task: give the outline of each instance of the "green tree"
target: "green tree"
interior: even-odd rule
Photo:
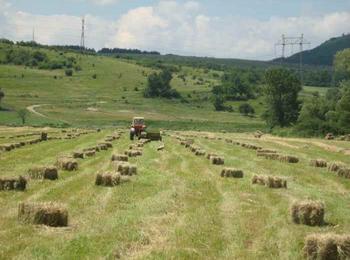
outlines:
[[[288,126],[293,123],[298,119],[300,108],[300,102],[298,99],[298,95],[302,88],[300,82],[296,76],[296,75],[285,69],[272,69],[267,71],[265,75],[266,85],[264,91],[266,102],[267,108],[264,114],[264,117],[270,127],[279,126],[283,127]]]
[[[20,109],[17,113],[18,117],[21,119],[23,126],[26,122],[26,120],[28,115],[28,111],[25,109]]]
[[[177,98],[181,97],[179,93],[174,89],[173,90],[170,84],[170,83],[172,79],[172,74],[169,70],[165,69],[158,73],[153,73],[148,76],[148,83],[146,88],[144,92],[144,96],[147,98],[159,97],[170,98]]]
[[[67,69],[65,70],[65,74],[68,78],[69,77],[73,76],[73,70],[71,69]]]
[[[1,103],[2,99],[6,96],[5,95],[4,91],[0,88],[0,110],[1,108]]]
[[[349,80],[350,78],[350,49],[345,49],[345,50],[338,52],[335,56],[334,60],[334,64],[335,76],[334,74],[335,81],[337,84],[342,81],[345,80]]]
[[[225,109],[224,103],[225,101],[224,97],[220,94],[216,95],[214,93],[213,98],[213,104],[216,111],[224,111]]]
[[[255,110],[254,109],[251,105],[247,103],[244,103],[239,106],[239,111],[242,115],[246,116],[255,114]]]
[[[350,81],[346,81],[348,82],[343,82],[341,85],[342,88],[341,93],[342,91],[342,96],[338,103],[337,102],[336,111],[338,115],[338,124],[342,132],[346,133],[350,133]]]

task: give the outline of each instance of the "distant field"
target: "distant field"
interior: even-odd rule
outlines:
[[[129,159],[138,166],[138,175],[132,177],[130,182],[111,188],[94,186],[96,173],[114,169],[110,162],[111,154],[126,151],[131,143],[125,133],[120,139],[113,142],[113,149],[100,152],[88,159],[79,159],[79,170],[75,172],[60,171],[58,181],[30,180],[26,192],[0,191],[0,205],[2,213],[0,217],[0,259],[59,259],[91,259],[120,257],[124,259],[167,259],[171,258],[196,259],[302,259],[302,250],[305,236],[311,233],[323,233],[332,232],[341,234],[350,230],[350,181],[324,169],[308,166],[311,159],[322,158],[329,162],[337,160],[350,165],[350,143],[346,142],[315,139],[293,139],[264,136],[259,140],[248,134],[228,134],[209,132],[166,132],[180,137],[193,136],[195,144],[208,152],[217,153],[225,158],[225,166],[214,166],[204,157],[194,155],[174,138],[169,136],[164,137],[165,151],[157,152],[158,142],[147,143],[143,149],[143,156]],[[55,162],[56,158],[96,144],[112,133],[114,129],[107,129],[100,132],[95,132],[70,140],[53,140],[16,149],[0,154],[0,177],[25,175],[26,170],[34,165],[49,165]],[[51,228],[26,224],[17,219],[18,202],[40,202],[53,201],[63,203],[69,210],[69,226],[65,228]],[[320,228],[294,224],[291,220],[289,208],[292,201],[305,199],[322,200],[326,206],[325,220],[329,224]],[[224,142],[225,139],[253,144],[299,157],[300,163],[290,164],[257,157],[255,151]],[[8,137],[25,133],[38,133],[44,130],[49,132],[49,136],[64,136],[60,129],[20,128],[0,127],[0,144],[15,142],[22,139]],[[288,189],[271,189],[250,183],[254,174],[265,174],[287,178]],[[234,167],[244,171],[244,179],[223,178],[219,176],[223,167]],[[203,137],[216,138],[211,140]]]

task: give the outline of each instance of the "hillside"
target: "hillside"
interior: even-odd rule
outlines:
[[[338,37],[335,37],[323,43],[319,46],[311,50],[303,51],[303,60],[304,64],[312,65],[325,66],[330,66],[333,64],[334,56],[337,52],[345,49],[350,47],[350,34],[349,34]],[[291,64],[298,64],[299,60],[300,52],[282,60],[283,62]],[[276,59],[275,62],[281,61],[281,59]]]

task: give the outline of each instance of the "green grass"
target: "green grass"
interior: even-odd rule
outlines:
[[[329,161],[339,160],[350,165],[349,156],[337,151],[328,151],[324,146],[333,146],[342,149],[350,149],[349,143],[314,139],[289,139],[268,136],[258,140],[247,134],[228,134],[208,133],[208,134],[256,144],[298,156],[301,161],[295,165],[257,158],[254,151],[220,141],[195,138],[195,143],[207,151],[222,154],[225,158],[225,166],[242,169],[245,175],[243,179],[224,179],[219,176],[222,167],[210,165],[209,161],[203,157],[196,157],[171,137],[164,137],[165,151],[157,152],[158,142],[153,142],[145,146],[143,156],[130,161],[138,166],[138,175],[133,177],[131,182],[112,188],[94,186],[95,175],[99,172],[111,169],[110,161],[111,153],[122,153],[131,144],[126,133],[121,139],[113,142],[113,150],[101,152],[91,159],[79,160],[79,170],[73,173],[61,171],[59,181],[44,181],[30,180],[26,192],[0,192],[0,205],[2,212],[0,219],[0,258],[33,259],[88,259],[121,257],[126,258],[151,259],[302,259],[303,238],[308,234],[332,232],[343,233],[350,229],[350,210],[348,206],[350,185],[350,180],[340,178],[322,169],[312,168],[308,163],[310,159],[323,158]],[[23,174],[30,166],[50,164],[60,155],[95,144],[113,131],[108,129],[71,140],[48,141],[1,154],[0,161],[0,176],[12,176]],[[24,224],[17,220],[17,205],[23,201],[53,201],[65,204],[69,211],[69,227],[61,229],[40,227]],[[292,201],[307,198],[322,200],[326,205],[326,221],[332,225],[321,227],[310,227],[292,224],[288,209]],[[251,177],[255,174],[266,174],[282,176],[288,178],[288,189],[277,190],[251,185]],[[42,129],[1,128],[0,132],[7,142],[17,141],[6,137],[23,132],[34,132]],[[49,129],[52,134],[58,135],[59,130]],[[207,133],[189,132],[197,136]]]

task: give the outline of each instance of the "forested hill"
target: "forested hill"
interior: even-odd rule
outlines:
[[[329,66],[333,64],[334,55],[339,51],[350,48],[350,34],[346,34],[339,37],[335,37],[325,42],[319,46],[311,50],[303,51],[303,60],[304,64],[314,65]],[[299,63],[299,53],[298,53],[284,59],[284,62],[289,63]],[[279,61],[282,59],[278,59],[274,61]]]

